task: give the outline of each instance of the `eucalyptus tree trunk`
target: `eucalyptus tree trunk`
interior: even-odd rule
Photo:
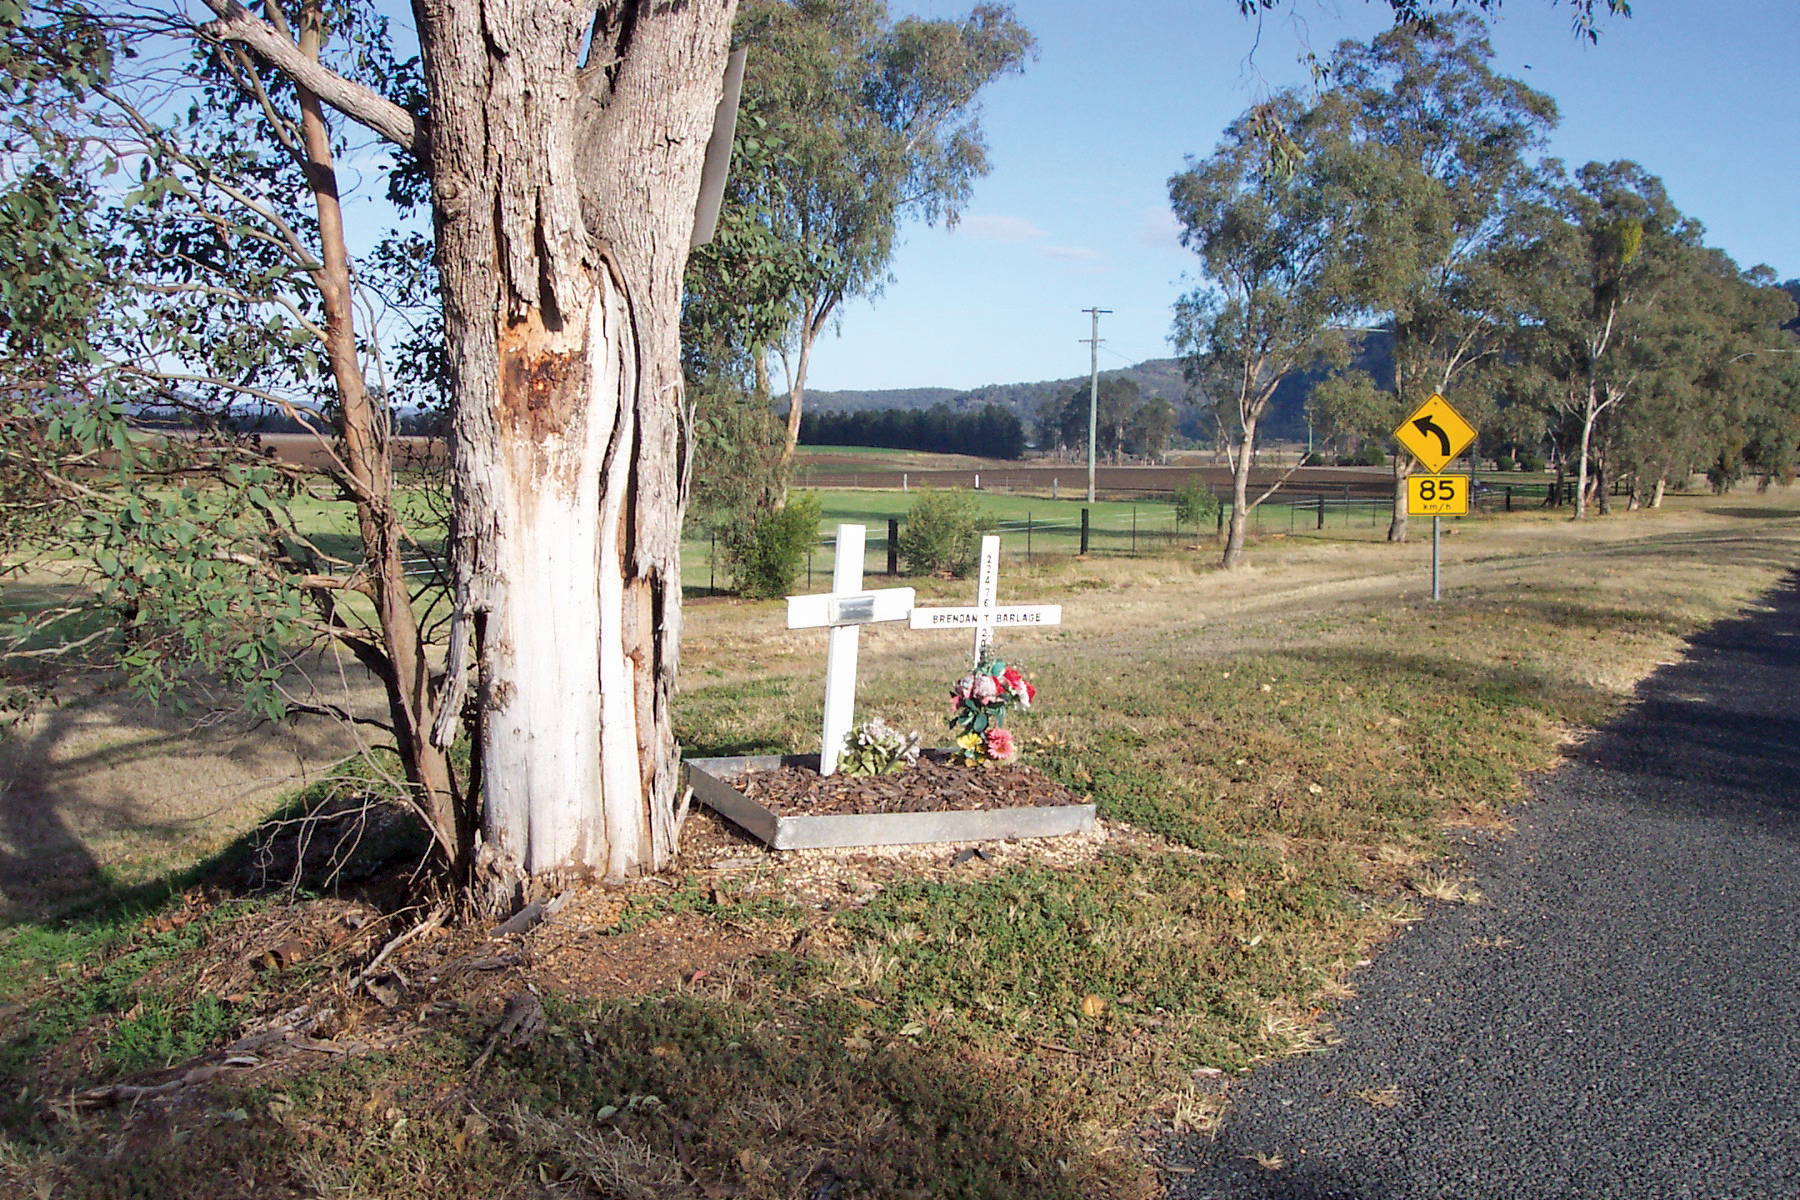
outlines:
[[[721,87],[735,0],[600,0],[416,0],[414,7],[431,110],[427,119],[324,67],[234,0],[204,0],[217,16],[206,36],[243,44],[334,107],[424,160],[431,183],[453,404],[455,626],[431,740],[442,749],[454,740],[472,641],[476,672],[482,828],[472,881],[488,907],[507,905],[536,877],[602,873],[611,879],[663,865],[675,849],[678,760],[670,714],[680,636],[679,542],[692,438],[677,342],[681,291],[703,159]]]
[[[600,873],[612,879],[664,865],[675,847],[678,761],[670,714],[680,631],[680,527],[687,489],[691,431],[678,347],[680,297],[703,155],[718,98],[733,8],[732,0],[584,5],[543,0],[419,0],[421,49],[432,102],[429,147],[446,331],[454,381],[454,504],[459,618],[470,622],[478,671],[484,840],[477,865],[492,904],[505,903],[530,876]]]
[[[1393,508],[1386,539],[1390,543],[1406,543],[1408,535],[1408,480],[1411,474],[1412,461],[1409,454],[1403,446],[1396,450],[1392,468],[1393,476]]]
[[[784,464],[791,459],[796,450],[800,433],[806,387],[812,348],[835,306],[835,302],[828,300],[822,302],[813,296],[807,296],[798,325],[798,349],[790,380],[789,405],[786,417],[786,440],[783,457]]]
[[[1233,500],[1226,542],[1221,561],[1223,568],[1234,568],[1240,564],[1243,554],[1248,514],[1248,482],[1252,464],[1252,449],[1255,443],[1257,417],[1244,419],[1242,439],[1235,449],[1227,448],[1233,470]]]
[[[1578,460],[1574,520],[1584,520],[1587,514],[1587,496],[1590,471],[1590,457],[1593,429],[1599,411],[1596,405],[1596,387],[1590,380],[1587,386]]]

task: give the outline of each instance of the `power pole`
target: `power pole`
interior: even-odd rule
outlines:
[[[1113,311],[1096,307],[1084,310],[1092,316],[1092,335],[1090,339],[1081,339],[1091,345],[1090,405],[1087,445],[1087,462],[1088,472],[1087,501],[1091,506],[1095,501],[1095,488],[1097,417],[1098,350],[1101,340],[1098,336],[1098,321],[1101,314],[1109,314]]]

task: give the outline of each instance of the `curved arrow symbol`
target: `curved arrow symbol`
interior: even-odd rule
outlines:
[[[1429,414],[1417,419],[1412,422],[1422,435],[1434,435],[1439,439],[1441,446],[1441,452],[1447,459],[1452,453],[1452,445],[1448,433],[1434,422]]]

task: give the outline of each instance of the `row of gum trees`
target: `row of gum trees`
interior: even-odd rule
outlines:
[[[1193,390],[1209,405],[1227,442],[1233,469],[1233,507],[1223,562],[1240,562],[1248,513],[1281,486],[1280,479],[1253,496],[1249,477],[1259,424],[1283,377],[1327,359],[1341,366],[1309,399],[1309,417],[1330,435],[1385,442],[1404,416],[1434,392],[1450,395],[1496,445],[1553,446],[1576,477],[1576,518],[1596,499],[1604,511],[1615,479],[1628,482],[1632,505],[1659,503],[1666,485],[1701,469],[1726,482],[1749,470],[1788,479],[1800,430],[1800,387],[1793,338],[1782,329],[1795,307],[1766,266],[1743,272],[1673,206],[1659,181],[1631,162],[1589,163],[1571,176],[1557,161],[1534,159],[1558,116],[1552,99],[1493,71],[1482,25],[1465,15],[1341,45],[1325,66],[1319,94],[1281,93],[1235,121],[1214,153],[1171,178],[1169,191],[1185,244],[1199,255],[1209,282],[1176,304],[1175,333]],[[1392,378],[1346,369],[1349,338],[1374,333],[1391,341]],[[1394,456],[1395,505],[1389,540],[1405,541],[1407,455]]]

